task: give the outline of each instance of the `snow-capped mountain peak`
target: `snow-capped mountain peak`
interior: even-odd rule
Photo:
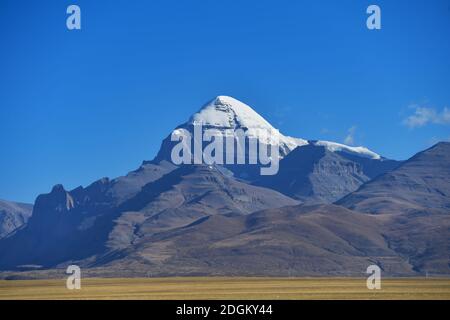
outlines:
[[[263,143],[274,144],[276,140],[275,135],[278,139],[280,146],[280,155],[283,156],[299,146],[308,144],[308,141],[283,135],[276,130],[272,125],[248,105],[232,97],[228,96],[220,95],[205,105],[188,120],[187,125],[202,125],[207,128],[214,128],[220,130],[235,129],[244,129],[249,136],[258,136],[259,139],[264,139]]]
[[[195,113],[190,119],[188,123],[193,124],[203,124],[201,125],[227,129],[248,128],[246,129],[254,128],[271,130],[275,129],[267,121],[249,106],[242,102],[234,98],[227,96],[219,96],[214,99],[202,107],[199,112]]]
[[[215,129],[221,132],[222,135],[228,135],[233,130],[242,129],[246,131],[247,136],[252,136],[256,137],[263,143],[272,145],[279,144],[279,154],[281,158],[297,147],[310,144],[319,146],[323,146],[332,152],[344,152],[367,158],[376,159],[381,159],[381,156],[370,150],[364,147],[354,147],[334,142],[313,140],[309,141],[301,138],[296,138],[284,135],[274,128],[271,124],[248,105],[230,96],[220,95],[208,102],[185,123],[177,127],[174,131],[176,134],[181,128],[189,131],[193,131],[193,126],[198,125],[202,125],[204,129]],[[159,153],[157,159],[167,158],[171,144],[170,137],[165,140]]]

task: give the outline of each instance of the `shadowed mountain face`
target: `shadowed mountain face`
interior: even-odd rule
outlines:
[[[222,173],[220,169],[212,166],[198,165],[187,165],[173,171],[162,178],[145,186],[139,194],[124,205],[127,213],[122,215],[117,221],[117,227],[114,231],[120,233],[126,225],[130,226],[130,221],[143,221],[139,226],[138,233],[127,234],[127,238],[151,234],[187,225],[203,217],[220,214],[246,214],[263,209],[297,204],[298,202],[273,190],[252,186],[234,179]],[[117,243],[119,247],[127,246],[131,242],[120,243],[111,239],[110,243],[114,249]],[[129,232],[136,232],[135,225]],[[118,238],[123,239],[124,233]]]
[[[400,161],[383,158],[378,159],[374,159],[362,157],[353,154],[342,152],[335,152],[340,156],[350,161],[358,163],[361,167],[363,171],[364,175],[365,175],[371,180],[383,174],[391,171],[395,169],[401,165],[404,161]]]
[[[441,142],[429,149],[419,153],[391,172],[384,174],[365,184],[360,189],[337,202],[337,204],[359,211],[371,213],[405,213],[412,212],[425,214],[428,212],[441,211],[448,214],[450,211],[450,143],[446,142]]]
[[[331,152],[325,146],[315,145],[311,142],[310,144],[296,148],[283,159],[281,159],[279,173],[273,177],[269,176],[262,176],[254,184],[274,189],[284,194],[300,200],[305,203],[331,203],[356,190],[364,183],[368,181],[376,175],[386,172],[397,166],[399,162],[391,160],[365,158],[341,152]]]
[[[39,265],[51,267],[64,262],[91,258],[85,261],[94,265],[107,261],[118,250],[128,247],[144,236],[187,225],[203,217],[218,214],[246,214],[262,209],[296,204],[298,202],[274,191],[242,183],[228,177],[215,167],[203,166],[183,166],[144,186],[137,194],[118,204],[110,199],[110,182],[102,180],[89,187],[89,198],[79,189],[69,192],[65,191],[61,186],[56,186],[50,194],[40,196],[36,202],[33,216],[26,227],[15,235],[0,244],[0,268],[15,268],[21,265]]]
[[[32,216],[23,227],[4,241],[0,241],[0,266],[15,266],[23,264],[37,264],[50,265],[62,259],[71,260],[90,252],[97,252],[102,245],[99,239],[104,235],[108,219],[104,217],[139,191],[142,186],[161,177],[175,168],[172,164],[165,162],[158,163],[144,163],[138,170],[131,172],[126,176],[111,180],[104,178],[97,181],[85,188],[79,187],[71,191],[66,191],[62,185],[56,185],[50,193],[38,196],[35,203]],[[96,235],[95,231],[88,236],[82,232],[97,223],[101,226]]]
[[[31,215],[33,206],[31,204],[27,204],[5,201],[0,199],[0,239],[6,236],[14,231],[26,223]]]

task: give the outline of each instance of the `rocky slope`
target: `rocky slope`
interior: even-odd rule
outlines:
[[[395,170],[382,175],[365,184],[357,191],[345,197],[336,203],[348,208],[370,213],[404,213],[413,212],[420,213],[421,211],[436,210],[446,213],[450,212],[450,142],[441,142],[426,150],[417,154],[405,162]]]
[[[141,239],[163,231],[185,226],[203,217],[218,214],[228,214],[243,215],[262,209],[296,204],[296,201],[275,191],[250,185],[237,181],[226,175],[216,167],[200,165],[201,166],[183,166],[144,186],[139,192],[118,204],[111,200],[109,180],[101,180],[88,187],[89,191],[78,189],[67,191],[60,185],[55,186],[50,194],[40,196],[37,200],[32,217],[26,227],[13,236],[0,243],[0,268],[5,269],[31,265],[51,267],[70,261],[83,260],[89,265],[97,265],[119,254],[120,250],[132,246]]]
[[[31,215],[33,206],[30,204],[26,204],[0,200],[0,239],[6,236],[14,231],[19,228],[26,223]]]
[[[255,184],[276,190],[293,198],[298,199],[305,203],[331,203],[356,190],[364,183],[368,181],[376,175],[389,171],[398,166],[400,162],[383,159],[374,159],[356,156],[341,152],[333,152],[329,150],[324,146],[315,144],[311,141],[308,145],[302,146],[297,148],[288,154],[285,158],[280,161],[280,168],[278,174],[274,176],[261,176],[255,183]]]

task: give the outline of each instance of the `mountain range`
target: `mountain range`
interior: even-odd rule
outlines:
[[[4,278],[19,270],[21,274],[46,275],[70,264],[79,264],[87,274],[106,276],[179,275],[268,275],[272,276],[333,275],[339,276],[362,275],[370,264],[376,264],[388,275],[416,276],[426,274],[450,274],[450,143],[439,143],[405,161],[390,160],[364,147],[354,147],[332,142],[288,137],[278,132],[249,106],[231,97],[219,96],[206,104],[185,123],[175,127],[192,133],[194,124],[202,123],[204,130],[214,128],[218,134],[226,134],[227,130],[245,129],[251,136],[257,129],[270,130],[279,136],[279,172],[274,176],[260,176],[260,164],[174,165],[171,161],[171,151],[174,145],[169,136],[164,140],[156,157],[125,176],[114,179],[103,178],[88,186],[68,190],[57,184],[49,193],[38,196],[31,211],[31,206],[0,201],[0,269]],[[260,143],[272,144],[271,138]]]

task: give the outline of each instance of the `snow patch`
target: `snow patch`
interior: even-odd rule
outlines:
[[[316,141],[311,144],[313,144],[319,146],[323,146],[327,148],[329,151],[334,152],[340,151],[341,152],[346,152],[358,155],[363,157],[380,160],[381,156],[365,147],[360,146],[358,147],[353,147],[338,143],[334,142],[326,141]]]

